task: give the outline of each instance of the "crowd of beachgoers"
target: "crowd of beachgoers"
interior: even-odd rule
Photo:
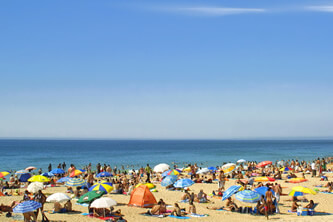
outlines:
[[[332,196],[325,194],[333,194],[332,169],[333,157],[325,157],[310,161],[288,160],[271,162],[270,160],[259,162],[241,159],[234,163],[224,163],[220,166],[199,167],[195,164],[188,164],[181,166],[176,164],[170,165],[163,163],[153,166],[147,164],[139,169],[124,170],[124,167],[118,168],[107,164],[87,165],[78,169],[74,164],[70,164],[68,168],[65,162],[57,164],[49,164],[47,172],[32,166],[15,172],[5,171],[0,172],[0,198],[2,217],[8,219],[18,219],[21,214],[24,221],[51,220],[84,221],[88,220],[123,221],[148,221],[157,218],[199,220],[204,217],[204,221],[216,221],[216,216],[219,212],[243,215],[249,215],[266,219],[280,215],[283,210],[292,215],[316,215],[316,207],[319,203],[314,198],[316,194],[323,195],[324,200],[322,210],[333,206],[325,200],[332,200]],[[135,216],[128,209],[135,209],[148,208]],[[321,212],[320,216],[326,216],[332,219],[331,212]],[[118,199],[122,201],[117,203],[114,199]],[[215,204],[218,200],[222,204]]]

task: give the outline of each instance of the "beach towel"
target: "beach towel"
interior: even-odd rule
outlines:
[[[81,215],[86,216],[90,215],[88,214],[90,213],[81,213]]]
[[[90,215],[88,215],[88,217],[93,218],[97,218],[103,220],[115,219],[112,217],[97,217]]]
[[[329,192],[325,192],[323,191],[318,193],[329,194],[333,194],[331,191],[331,193]]]
[[[181,200],[177,202],[181,203],[188,203],[189,201],[187,198],[186,200]]]
[[[184,216],[179,216],[169,215],[169,217],[179,219],[190,219],[190,217]]]
[[[147,216],[158,218],[163,218],[167,216],[163,215],[153,215],[146,213],[140,213],[142,214],[140,215]]]
[[[206,217],[210,215],[206,214],[193,214],[193,213],[188,216],[193,217]]]
[[[76,205],[82,205],[80,206],[88,207],[90,205],[86,203],[79,204],[81,203],[76,203]]]

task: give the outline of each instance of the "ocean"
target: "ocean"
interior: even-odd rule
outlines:
[[[269,160],[273,161],[284,159],[288,159],[311,160],[318,157],[333,156],[333,140],[19,140],[1,139],[0,144],[1,157],[0,166],[0,171],[9,170],[19,170],[31,166],[42,168],[43,172],[47,172],[47,167],[51,162],[52,168],[56,168],[58,164],[65,161],[68,167],[72,162],[78,169],[92,162],[94,169],[98,162],[102,164],[106,163],[119,168],[122,166],[127,169],[136,169],[149,163],[152,167],[159,163],[177,164],[178,166],[182,166],[186,163],[198,163],[199,166],[214,166],[221,165],[225,162],[235,162],[239,159],[254,160],[258,161]]]

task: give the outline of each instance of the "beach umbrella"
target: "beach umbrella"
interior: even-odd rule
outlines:
[[[287,195],[292,196],[297,196],[295,197],[299,196],[303,196],[305,194],[303,192],[297,191],[293,191],[293,190]]]
[[[223,194],[222,201],[226,200],[227,199],[237,192],[238,191],[240,190],[241,186],[237,185],[232,185],[234,186],[231,186],[226,190],[225,191]]]
[[[266,166],[272,164],[272,162],[270,161],[263,161],[259,163],[259,165],[258,163],[256,167],[259,168],[265,167]]]
[[[199,170],[198,169],[197,174],[205,174],[211,171],[207,168],[203,168]]]
[[[261,195],[266,196],[266,192],[268,191],[268,187],[264,186],[256,188],[253,190]],[[272,194],[275,195],[275,192],[271,189]]]
[[[185,178],[187,179],[181,179],[175,182],[174,187],[179,188],[183,188],[188,187],[194,184],[194,183],[191,179]]]
[[[293,178],[291,179],[286,182],[293,183],[300,183],[305,182],[308,180],[304,178]]]
[[[221,169],[222,169],[225,174],[227,174],[233,171],[234,169],[235,171],[236,166],[237,165],[233,163],[230,163],[223,165]]]
[[[68,177],[64,177],[60,178],[58,181],[57,179],[57,183],[63,183],[68,181],[72,178]]]
[[[84,186],[86,185],[86,181],[80,178],[72,178],[68,180],[65,184],[67,186],[75,187],[80,186]]]
[[[105,192],[103,191],[97,190],[93,190],[95,191],[90,191],[85,194],[81,196],[77,202],[80,203],[89,203],[105,194]]]
[[[29,182],[49,182],[50,180],[50,179],[44,176],[40,175],[35,175],[28,179]]]
[[[49,202],[58,202],[67,201],[71,199],[69,196],[63,193],[55,193],[53,194],[48,197],[47,197],[46,201]]]
[[[36,170],[38,168],[31,166],[28,167],[24,170],[29,171]]]
[[[26,170],[20,170],[15,172],[16,175],[21,174],[25,174],[30,172]]]
[[[75,177],[81,175],[83,172],[80,170],[74,170],[70,173],[70,177]]]
[[[142,185],[146,186],[150,189],[154,189],[156,186],[154,184],[150,183],[146,183],[144,184],[140,183],[136,185],[135,188],[136,188]]]
[[[114,176],[110,173],[108,172],[102,172],[98,174],[97,173],[96,177],[111,177]]]
[[[257,177],[255,178],[255,182],[272,182],[276,180],[274,178],[263,176],[265,177]]]
[[[117,204],[118,203],[114,200],[110,198],[106,197],[102,197],[97,199],[96,199],[91,203],[90,207],[93,208],[109,208],[113,206],[116,206]]]
[[[40,175],[47,177],[51,177],[56,176],[52,173],[50,172],[46,172]]]
[[[217,168],[212,166],[207,168],[211,171],[217,171]]]
[[[50,173],[55,174],[64,174],[65,172],[63,169],[57,168],[52,170],[51,169]]]
[[[191,171],[191,167],[188,167],[182,170],[185,172],[190,172]]]
[[[292,190],[295,191],[296,191],[309,194],[313,194],[313,195],[317,194],[315,191],[309,188],[301,186],[295,186],[297,187],[293,187]]]
[[[113,189],[112,183],[108,182],[106,182],[102,181],[102,182],[95,183],[94,185],[89,188],[89,191],[97,190],[104,191],[106,193],[110,193]]]
[[[22,182],[27,182],[30,177],[31,179],[31,174],[30,173],[26,173],[24,174],[20,174],[19,181]]]
[[[13,208],[13,212],[16,213],[23,213],[32,212],[41,207],[42,207],[42,204],[38,202],[34,201],[25,201],[21,203],[20,203],[15,207]]]
[[[283,167],[279,170],[282,171],[291,171],[293,169],[288,167],[287,167]]]
[[[3,171],[1,172],[0,173],[0,178],[2,178],[10,174],[11,173],[7,171]]]
[[[27,188],[27,190],[31,193],[36,193],[40,190],[43,190],[44,188],[44,187],[43,183],[39,182],[34,182],[30,184],[29,184]]]
[[[282,166],[284,165],[284,161],[279,161],[278,160],[277,165]]]
[[[239,163],[245,163],[247,161],[244,159],[240,159],[236,162]]]
[[[175,183],[176,182],[178,177],[175,175],[169,175],[171,176],[167,176],[162,180],[161,185],[162,186],[164,186],[165,187]]]
[[[181,173],[179,171],[174,169],[175,170],[169,170],[162,173],[162,177],[165,177],[169,175],[178,175]]]
[[[260,194],[254,191],[250,190],[245,190],[238,192],[235,196],[237,200],[248,203],[256,203],[260,198]]]
[[[153,169],[154,172],[161,173],[169,169],[170,167],[169,165],[164,163],[159,163],[161,164],[156,165]]]

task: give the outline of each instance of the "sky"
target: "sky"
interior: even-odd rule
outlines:
[[[203,0],[135,1],[111,0],[89,1],[82,0],[64,1],[19,1],[0,1],[0,138],[88,138],[133,139],[237,139],[266,138],[320,138],[333,137],[333,28],[333,1],[277,0],[241,0],[225,1]]]

